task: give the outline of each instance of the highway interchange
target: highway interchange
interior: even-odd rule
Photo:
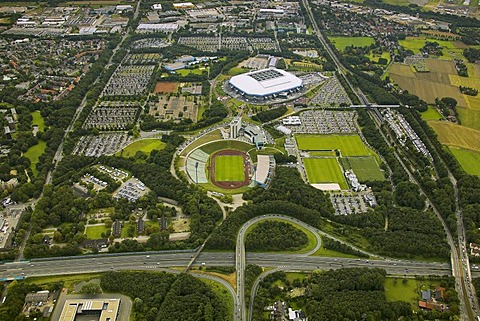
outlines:
[[[451,275],[451,264],[444,262],[424,262],[388,259],[383,258],[369,259],[334,258],[311,255],[321,247],[320,231],[299,220],[283,215],[270,214],[254,218],[247,222],[241,227],[237,237],[237,247],[236,252],[201,252],[191,266],[195,267],[216,266],[236,266],[237,272],[237,291],[227,282],[220,278],[202,273],[191,272],[196,277],[206,278],[219,282],[226,287],[233,297],[234,301],[233,313],[235,321],[247,321],[247,312],[245,304],[244,272],[246,264],[254,264],[264,267],[270,267],[276,270],[295,271],[306,271],[336,269],[346,267],[368,267],[385,269],[389,275],[398,275],[402,277],[412,277],[416,275]],[[107,254],[62,258],[40,259],[29,261],[6,263],[0,266],[0,274],[5,278],[59,275],[102,272],[117,270],[153,270],[180,273],[182,269],[189,265],[194,255],[194,251],[163,251],[165,252],[125,254]],[[258,222],[270,219],[279,219],[289,221],[304,227],[318,237],[315,248],[303,254],[246,253],[244,245],[245,233],[249,227]],[[252,304],[258,283],[256,282],[253,287],[250,304]],[[265,273],[259,277],[265,277]],[[250,314],[248,320],[252,320]]]

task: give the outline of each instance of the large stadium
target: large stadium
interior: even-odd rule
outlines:
[[[231,89],[247,99],[258,100],[263,100],[272,99],[278,97],[282,97],[286,98],[289,95],[297,92],[303,88],[303,81],[294,75],[283,70],[271,68],[250,72],[232,77],[228,82]]]

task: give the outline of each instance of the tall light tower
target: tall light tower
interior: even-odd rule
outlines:
[[[198,185],[198,164],[199,166],[198,160],[195,164],[196,174],[196,185]]]

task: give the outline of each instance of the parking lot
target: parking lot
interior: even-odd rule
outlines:
[[[83,126],[85,129],[97,128],[101,130],[125,130],[134,124],[140,112],[140,108],[138,107],[118,106],[98,107],[94,108],[87,118]]]
[[[103,91],[101,96],[108,96],[127,95],[127,96],[143,94],[145,91],[152,75],[155,69],[155,65],[128,65],[126,66],[120,65],[109,80]]]
[[[344,134],[349,133],[355,133],[357,129],[355,121],[355,112],[345,111],[319,110],[308,110],[299,115],[301,121],[301,125],[291,125],[283,124],[294,133],[323,134],[342,133]]]
[[[132,202],[137,200],[144,195],[150,191],[139,179],[133,177],[123,184],[114,194],[113,197],[118,199],[121,198],[125,198]]]
[[[105,133],[100,135],[92,136],[82,136],[79,140],[72,153],[73,155],[77,155],[92,156],[97,157],[103,155],[109,155],[113,154],[117,152],[129,144],[131,140],[131,136],[130,136],[125,133]]]
[[[310,104],[321,107],[325,107],[340,106],[342,103],[348,106],[352,104],[345,90],[340,83],[335,74],[325,81],[325,83],[316,95],[310,100]]]
[[[112,178],[118,181],[123,181],[127,178],[128,178],[130,174],[123,170],[112,167],[101,165],[97,167],[97,170],[108,175]]]
[[[348,215],[352,214],[363,213],[367,211],[367,207],[364,201],[360,195],[353,194],[349,195],[339,194],[332,194],[330,198],[335,210],[335,215]]]

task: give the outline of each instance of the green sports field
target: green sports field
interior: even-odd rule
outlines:
[[[329,150],[340,150],[341,156],[345,157],[350,156],[370,156],[375,154],[366,148],[358,135],[296,135],[297,144],[299,149],[308,151]]]
[[[303,160],[309,183],[338,183],[342,189],[347,189],[348,187],[345,181],[343,174],[339,165],[336,158],[304,158]]]
[[[379,168],[377,163],[374,157],[370,156],[371,157],[349,157],[347,158],[350,165],[360,182],[372,180],[378,180],[382,181],[385,179],[382,173]]]
[[[245,180],[244,171],[243,157],[235,155],[223,155],[215,157],[215,181],[220,182],[225,182],[223,181],[231,182],[235,181],[236,182]]]

